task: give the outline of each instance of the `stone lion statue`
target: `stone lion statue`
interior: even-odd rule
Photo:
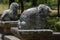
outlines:
[[[46,26],[46,18],[52,10],[51,9],[49,6],[42,4],[41,4],[37,7],[31,8],[26,10],[21,14],[20,18],[20,22],[21,22],[19,27],[21,28],[19,29],[44,29]]]
[[[13,2],[13,4],[12,2],[9,9],[4,11],[1,16],[1,20],[6,21],[14,21],[18,19],[18,14],[17,9],[18,11],[19,5],[17,3]]]

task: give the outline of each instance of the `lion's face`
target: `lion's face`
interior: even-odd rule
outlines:
[[[45,16],[50,15],[48,14],[52,11],[51,8],[43,4],[40,4],[38,7],[39,14]]]
[[[10,5],[10,9],[15,10],[16,10],[20,7],[19,6],[17,3],[14,2]]]

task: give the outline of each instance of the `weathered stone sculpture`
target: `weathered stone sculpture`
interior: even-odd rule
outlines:
[[[4,11],[2,15],[1,16],[1,20],[6,21],[14,21],[18,19],[18,15],[17,12],[19,5],[17,3],[13,2],[10,6],[10,9]]]
[[[49,14],[49,12],[51,12],[50,6],[49,8],[47,5],[41,4],[37,7],[28,9],[23,12],[20,17],[20,23],[21,21],[20,25],[20,29],[44,29],[46,25],[46,18]]]

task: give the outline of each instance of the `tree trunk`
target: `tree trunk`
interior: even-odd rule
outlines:
[[[14,0],[9,0],[9,7],[11,3],[16,1]]]
[[[31,0],[26,0],[26,2],[29,2]]]
[[[3,0],[0,0],[0,3],[3,3]]]
[[[37,4],[37,0],[32,0],[32,6],[36,6]]]
[[[58,0],[58,17],[60,17],[59,8],[60,10],[59,5],[60,7],[60,0]]]
[[[45,0],[46,5],[47,4],[47,0]]]
[[[23,0],[19,0],[19,1],[21,5],[21,14],[24,10],[24,7]]]
[[[58,22],[60,17],[59,8],[60,4],[60,0],[56,1],[58,2],[58,7],[57,5],[58,9],[58,15],[57,13],[58,19],[57,20]]]

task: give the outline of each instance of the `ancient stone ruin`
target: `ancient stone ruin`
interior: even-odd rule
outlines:
[[[7,33],[6,29],[7,30],[9,30],[8,33],[12,33],[14,35],[10,36],[12,35],[5,35],[4,38],[6,40],[60,40],[60,32],[54,32],[53,30],[49,29],[45,29],[46,27],[46,17],[50,14],[48,13],[52,11],[51,10],[50,7],[47,6],[43,4],[41,4],[37,7],[25,10],[21,15],[19,20],[17,21],[0,21],[0,25],[1,23],[0,28],[1,26],[4,30],[5,28],[5,33]],[[2,27],[2,25],[3,25],[3,26]],[[8,28],[10,29],[7,29]]]
[[[52,10],[51,9],[51,8],[46,5],[42,4],[41,4],[37,7],[28,9],[23,12],[20,17],[20,21],[21,23],[20,24],[21,28],[19,29],[42,29],[46,28],[46,24],[47,22],[46,18]],[[22,22],[23,22],[23,23],[22,24]],[[25,24],[24,25],[24,23],[25,23]]]

